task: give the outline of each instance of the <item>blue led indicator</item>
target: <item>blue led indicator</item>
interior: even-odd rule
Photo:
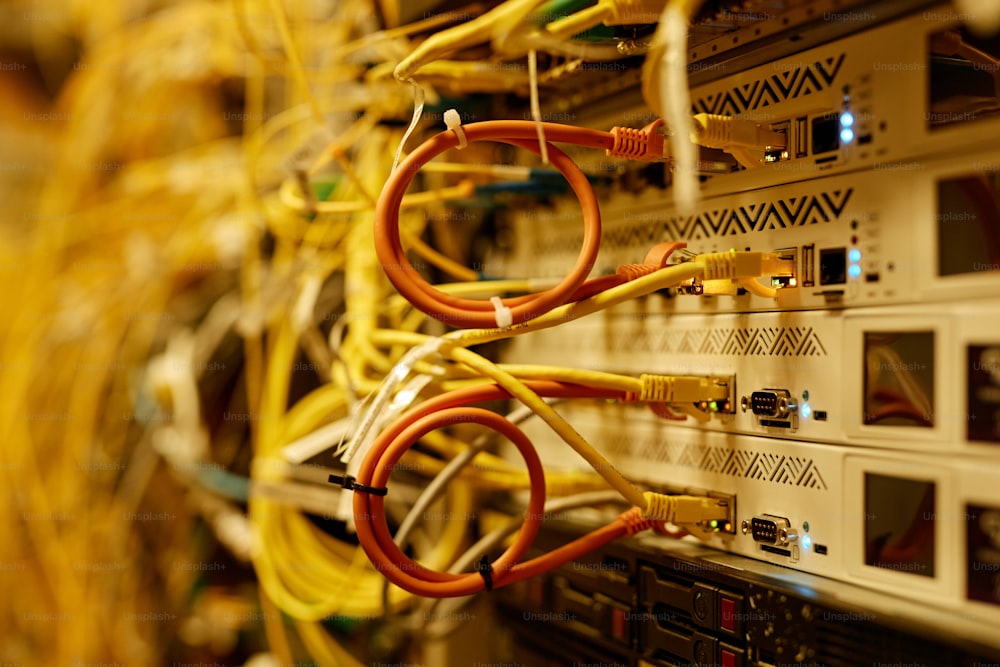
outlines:
[[[861,274],[862,270],[859,264],[851,264],[848,269],[848,273],[850,277],[854,279],[858,278]]]
[[[812,411],[810,404],[805,402],[800,405],[800,417],[803,419],[809,419],[811,415]]]
[[[850,111],[846,111],[841,114],[840,119],[840,124],[845,128],[849,128],[853,126],[855,120],[853,115]]]
[[[860,262],[861,258],[861,253],[859,249],[854,248],[849,251],[848,257],[851,263],[856,263]]]
[[[840,133],[840,138],[842,143],[847,144],[853,140],[854,136],[854,131],[849,128],[843,128]]]
[[[804,535],[801,539],[801,543],[804,550],[807,551],[811,549],[812,543],[812,538],[808,535]]]

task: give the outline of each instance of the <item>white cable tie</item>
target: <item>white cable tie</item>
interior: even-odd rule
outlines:
[[[407,141],[416,128],[421,118],[424,107],[425,99],[425,94],[423,88],[414,80],[411,78],[406,80],[412,84],[414,92],[414,109],[411,121],[404,134],[397,149],[392,166],[392,171],[395,171],[401,158]]]
[[[459,142],[458,149],[463,149],[467,147],[468,143],[459,112],[453,108],[445,111],[443,115],[443,119],[448,129],[453,131],[457,137]]]
[[[497,327],[501,329],[506,329],[512,326],[513,322],[513,317],[511,309],[503,304],[501,298],[497,296],[494,296],[489,299],[495,310],[495,319]]]

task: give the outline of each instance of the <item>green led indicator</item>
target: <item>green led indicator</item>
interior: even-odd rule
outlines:
[[[718,405],[716,401],[710,401],[709,406],[710,410],[714,412],[718,411]]]
[[[809,400],[809,394],[808,390],[804,390],[802,393],[803,400]]]
[[[714,520],[710,521],[710,526],[713,528],[717,528],[718,526],[718,522],[717,520]]]
[[[809,525],[808,521],[804,521],[802,525],[804,532],[808,533],[810,528]]]

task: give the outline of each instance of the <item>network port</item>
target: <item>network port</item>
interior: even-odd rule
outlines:
[[[784,275],[776,275],[771,278],[771,286],[775,288],[797,287],[797,266],[798,248],[793,247],[791,248],[783,248],[775,251],[775,255],[787,265],[791,269]]]
[[[711,534],[717,534],[719,533],[732,535],[736,533],[736,495],[711,491],[707,494],[710,498],[717,499],[719,506],[726,508],[726,518],[721,520],[713,520],[702,522],[700,526],[701,529]]]
[[[790,158],[789,149],[790,143],[788,139],[790,128],[790,121],[784,121],[782,122],[773,124],[769,127],[777,140],[773,144],[765,146],[764,161],[770,163],[786,160]]]
[[[712,517],[683,526],[693,535],[706,540],[717,535],[723,537],[736,535],[738,528],[737,520],[736,495],[702,488],[667,484],[659,484],[652,487],[652,491],[668,495],[674,495],[693,496],[699,498],[707,498],[712,501],[710,511]]]
[[[755,542],[766,545],[782,547],[788,545],[790,541],[794,540],[798,537],[791,529],[789,519],[773,515],[764,514],[752,518],[749,527],[750,535]],[[744,526],[744,533],[748,532]]]
[[[749,397],[745,396],[741,397],[741,407],[744,412],[750,410],[755,416],[771,418],[787,418],[797,407],[788,390],[780,389],[765,389],[753,392]]]

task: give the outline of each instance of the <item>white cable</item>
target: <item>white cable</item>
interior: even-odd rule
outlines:
[[[349,462],[356,457],[362,442],[366,440],[380,414],[384,411],[394,392],[409,375],[416,364],[429,356],[436,355],[445,341],[438,337],[432,337],[407,351],[382,382],[374,397],[371,405],[364,415],[353,438],[352,442],[340,459],[344,462]]]
[[[323,426],[313,431],[285,446],[282,451],[284,459],[288,462],[294,464],[300,464],[330,447],[332,442],[339,443],[345,442],[356,420],[352,415]]]
[[[697,176],[697,148],[690,138],[694,130],[690,112],[691,104],[687,78],[686,60],[688,19],[682,11],[669,3],[661,17],[654,41],[663,44],[664,49],[659,68],[659,104],[664,113],[664,119],[672,134],[671,147],[674,159],[673,183],[672,187],[676,204],[682,214],[692,214],[700,198]]]
[[[346,475],[356,476],[363,460],[375,439],[378,430],[377,425],[383,423],[384,414],[396,389],[407,379],[416,363],[430,356],[438,354],[441,347],[446,341],[442,338],[433,337],[406,352],[381,383],[351,440],[340,459],[347,464]],[[353,528],[352,493],[342,493],[340,502],[336,510],[336,518],[346,523],[349,528]]]
[[[305,276],[301,290],[292,311],[291,319],[294,331],[301,333],[313,323],[315,306],[319,296],[322,285],[322,278],[317,274]]]
[[[530,87],[530,112],[535,125],[539,143],[540,153],[543,164],[548,165],[549,163],[547,147],[540,108],[538,85],[537,60],[537,50],[531,49],[528,53],[529,81]]]

